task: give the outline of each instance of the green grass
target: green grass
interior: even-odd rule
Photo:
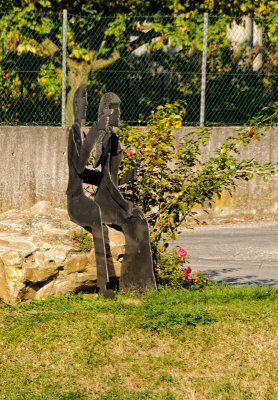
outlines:
[[[278,289],[258,286],[233,287],[220,285],[209,287],[201,291],[181,290],[177,291],[163,290],[149,292],[140,298],[133,295],[118,295],[116,301],[83,294],[54,297],[45,300],[23,303],[13,306],[0,303],[0,399],[15,400],[113,400],[157,400],[187,399],[208,400],[244,400],[253,399],[278,400],[278,338]]]

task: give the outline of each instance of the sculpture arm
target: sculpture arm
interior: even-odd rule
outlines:
[[[77,172],[80,174],[84,171],[87,164],[93,147],[96,141],[98,136],[98,132],[96,124],[94,124],[89,131],[81,147],[81,149],[79,155],[78,160],[75,166]],[[74,124],[73,127],[74,129]]]
[[[97,142],[97,147],[96,151],[97,154],[99,143],[101,147],[103,137],[105,136],[107,128],[108,128],[109,116],[112,112],[112,110],[107,110],[107,112],[103,113],[99,119],[97,123],[98,124],[94,123],[90,129],[83,143],[80,151],[78,164],[77,167],[77,171],[79,174],[83,172],[88,162],[93,147]],[[81,129],[80,125],[78,129]],[[73,126],[74,127],[75,123]]]

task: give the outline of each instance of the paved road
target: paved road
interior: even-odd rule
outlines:
[[[278,285],[278,221],[273,222],[259,222],[216,225],[204,225],[195,227],[193,230],[183,229],[181,234],[175,244],[186,249],[190,257],[190,262],[193,272],[199,270],[206,274],[210,274],[213,279],[220,281],[225,281],[232,284],[248,284],[257,283],[269,285]]]

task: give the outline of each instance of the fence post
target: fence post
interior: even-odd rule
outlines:
[[[203,42],[202,63],[202,68],[201,89],[201,93],[200,114],[200,126],[204,126],[205,120],[205,106],[206,86],[206,67],[207,49],[207,45],[208,25],[208,13],[204,13],[204,23],[203,38]]]
[[[66,80],[67,68],[66,64],[67,46],[67,11],[65,8],[63,11],[63,31],[62,52],[62,101],[61,108],[62,106],[61,113],[62,111],[61,122],[62,126],[65,126],[65,119],[66,99]]]

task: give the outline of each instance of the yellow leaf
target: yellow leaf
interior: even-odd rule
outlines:
[[[263,4],[261,4],[258,10],[260,14],[262,12],[266,9],[266,6]]]
[[[81,54],[80,50],[75,49],[75,50],[72,51],[73,56],[77,58],[80,58],[80,52]]]
[[[241,4],[240,7],[241,11],[243,12],[247,11],[245,10],[247,9],[245,4]]]

